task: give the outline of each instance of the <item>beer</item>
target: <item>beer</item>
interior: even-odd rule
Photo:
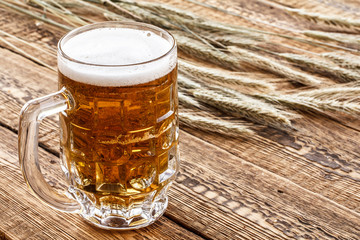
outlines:
[[[147,218],[142,215],[160,214],[158,209],[166,207],[167,201],[166,192],[178,170],[179,159],[178,154],[178,117],[176,49],[169,50],[172,44],[160,34],[140,29],[120,28],[100,28],[84,32],[62,42],[61,49],[67,57],[78,61],[68,61],[61,55],[58,60],[59,76],[59,90],[64,87],[73,100],[71,109],[60,113],[61,137],[61,153],[62,167],[72,187],[72,194],[85,207],[92,207],[91,214],[102,221],[110,216],[120,216],[136,225],[137,218],[140,223]]]

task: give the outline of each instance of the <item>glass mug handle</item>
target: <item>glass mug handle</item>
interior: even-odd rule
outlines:
[[[72,108],[73,103],[71,95],[63,87],[61,90],[55,93],[29,101],[25,104],[20,113],[18,146],[19,152],[19,160],[22,173],[28,185],[36,196],[41,200],[52,207],[61,211],[70,212],[77,212],[81,209],[79,203],[56,192],[45,180],[40,170],[38,159],[38,139],[39,125],[44,118],[46,117]]]

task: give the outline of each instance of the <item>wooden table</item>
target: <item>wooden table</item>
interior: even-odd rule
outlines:
[[[248,138],[228,138],[187,128],[182,128],[180,137],[181,151],[181,168],[175,183],[171,189],[168,209],[161,219],[149,227],[140,230],[119,232],[97,229],[84,222],[79,216],[55,211],[38,201],[29,191],[20,172],[18,163],[17,148],[18,115],[21,108],[28,100],[48,94],[57,90],[57,74],[27,58],[20,52],[0,41],[0,206],[0,239],[201,239],[360,239],[360,150],[359,146],[360,134],[357,119],[350,119],[345,125],[323,116],[303,114],[301,118],[294,121],[294,125],[301,130],[301,134],[290,134],[267,128]],[[65,32],[0,7],[0,29],[30,41],[43,48],[49,46],[54,47],[59,39]],[[54,118],[44,120],[40,130],[40,157],[43,161],[43,170],[49,182],[56,188],[64,187],[58,164],[59,147],[58,142],[58,125]],[[253,5],[247,5],[245,0],[232,1],[244,9],[263,7],[264,11],[245,15],[265,21],[274,17],[278,24],[292,24],[285,21],[286,15],[280,13],[277,19],[274,8],[266,8],[255,0]],[[340,2],[332,1],[317,1],[314,10],[340,12],[343,8],[336,8]],[[50,57],[32,49],[32,53],[51,66],[56,67],[56,57]],[[360,8],[359,2],[347,0],[343,0],[350,12]],[[293,1],[288,2],[296,7],[311,7],[311,1]],[[192,10],[200,12],[209,11],[219,18],[219,13],[193,6]],[[240,25],[244,20],[229,16],[229,21],[237,21]],[[23,45],[23,49],[30,50],[29,46]]]

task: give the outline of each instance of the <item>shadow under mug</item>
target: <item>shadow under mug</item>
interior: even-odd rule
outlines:
[[[105,22],[79,27],[65,35],[58,43],[59,92],[26,102],[20,114],[19,135],[19,157],[21,169],[27,183],[37,197],[47,204],[56,209],[67,212],[78,213],[90,223],[105,229],[134,229],[146,226],[157,220],[165,212],[168,202],[167,192],[179,169],[178,135],[179,131],[177,85],[177,45],[171,34],[155,26],[139,23]],[[130,29],[156,35],[167,43],[166,53],[156,58],[138,63],[117,65],[86,62],[70,57],[71,53],[64,51],[66,44],[79,35],[98,29],[112,29],[115,33],[125,29]],[[68,184],[67,196],[58,193],[47,184],[40,170],[38,159],[38,138],[39,124],[43,118],[58,113],[60,117],[60,163]],[[95,39],[81,38],[84,44]]]

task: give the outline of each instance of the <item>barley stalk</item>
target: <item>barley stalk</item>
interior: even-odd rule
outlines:
[[[149,2],[133,1],[125,0],[127,1],[121,0],[123,1],[118,1],[120,2],[137,5],[138,7],[145,8],[152,10],[158,13],[162,14],[166,13],[168,15],[176,15],[186,19],[194,20],[200,18],[191,12],[185,11],[166,4],[160,3]]]
[[[44,22],[69,31],[73,29],[73,27],[62,24],[47,18],[41,15],[39,15],[30,11],[17,6],[3,1],[0,1],[0,5],[3,5],[21,13],[28,15],[36,19],[40,20]]]
[[[143,20],[144,21],[155,25],[160,27],[173,30],[174,29],[178,29],[180,28],[176,26],[167,19],[158,15],[152,13],[139,7],[131,5],[123,5],[123,7],[135,13],[140,16]]]
[[[278,96],[261,94],[257,94],[253,96],[255,96],[270,102],[283,105],[296,110],[311,111],[320,112],[329,111],[338,112],[342,112],[353,115],[358,115],[360,112],[360,105],[356,103],[348,102],[349,101],[342,102],[332,99],[321,99],[313,97],[305,96],[288,95]]]
[[[200,84],[193,81],[189,79],[182,75],[178,75],[178,82],[179,86],[180,86],[186,89],[198,89],[203,87]]]
[[[353,51],[355,52],[356,50],[349,48],[332,44],[326,43],[320,41],[310,40],[302,38],[279,33],[266,31],[253,28],[249,28],[241,26],[231,26],[231,28],[241,30],[246,32],[250,32],[254,34],[270,35],[279,37],[292,40],[295,41],[328,49],[332,49],[335,48],[344,50]],[[260,25],[262,28],[264,24],[270,25],[269,26],[278,28],[283,30],[295,32],[297,33],[298,31],[291,29],[287,28],[285,29],[279,26],[262,21],[259,21],[252,18],[248,18],[243,16],[243,15],[233,12],[227,10],[222,8],[217,7],[208,3],[204,3],[193,0],[185,0],[193,3],[222,12],[226,14],[242,18],[254,24]],[[226,30],[220,30],[220,32],[226,32]],[[208,27],[210,26],[211,29],[211,25],[212,24],[209,24]],[[215,26],[212,26],[215,30]],[[257,1],[261,1],[263,0],[259,0]]]
[[[187,11],[164,4],[155,3],[149,2],[133,1],[129,0],[115,0],[114,2],[124,3],[130,5],[135,5],[139,7],[154,11],[158,14],[162,15],[166,15],[169,19],[173,19],[180,24],[189,27],[193,31],[199,29],[209,31],[221,32],[222,33],[226,32],[230,33],[237,34],[250,38],[257,39],[262,39],[263,35],[250,30],[242,29],[237,26],[233,26],[228,24],[225,24],[207,19],[204,19],[196,15],[191,12]]]
[[[226,33],[230,34],[237,35],[240,37],[245,37],[247,38],[257,40],[255,39],[260,39],[264,36],[262,35],[264,34],[253,31],[246,29],[242,29],[236,26],[233,26],[224,24],[206,19],[198,18],[196,20],[192,20],[177,18],[179,23],[183,24],[192,29],[195,31],[197,30],[201,30],[215,33],[219,33],[223,34]]]
[[[324,15],[319,13],[309,12],[305,10],[301,9],[296,9],[286,8],[287,12],[292,13],[310,20],[316,23],[319,21],[321,21],[327,24],[337,26],[346,27],[350,28],[351,27],[360,27],[360,21],[358,20],[346,18],[338,16],[334,16]]]
[[[240,64],[236,58],[227,54],[223,52],[210,49],[205,45],[195,40],[188,37],[183,36],[177,33],[173,33],[177,41],[178,46],[181,51],[185,53],[190,55],[195,56],[203,60],[208,61],[220,66],[233,70],[241,70]]]
[[[55,3],[55,0],[45,0],[46,2],[50,2],[52,4],[57,6],[61,8],[63,7],[67,7],[71,8],[80,7],[80,5],[76,3],[70,2],[66,0],[57,0]],[[28,0],[26,2],[28,3],[32,0]]]
[[[121,9],[122,12],[136,20],[140,20],[163,28],[170,29],[178,29],[178,28],[166,19],[162,17],[140,7],[136,6],[136,3],[132,1],[116,1],[112,0],[112,1],[107,0],[107,1],[112,3],[111,5],[119,10]],[[106,1],[102,0],[94,0],[91,2],[95,2],[101,4],[105,4]],[[106,17],[116,20],[117,18],[118,17],[108,14],[107,13]]]
[[[142,20],[141,17],[138,16],[134,14],[126,9],[125,9],[117,4],[114,3],[110,0],[99,0],[104,4],[106,3],[110,5],[122,13],[129,16],[134,19],[140,21]]]
[[[59,8],[65,13],[70,14],[79,18],[80,20],[81,18],[75,15],[69,10],[64,6],[63,7],[62,2],[53,0],[46,0],[49,2],[53,5],[54,5],[58,8]]]
[[[129,19],[112,12],[107,10],[107,9],[99,7],[93,4],[87,3],[86,0],[75,0],[75,1],[84,6],[88,8],[95,10],[106,17],[107,19],[111,20],[122,21],[126,19],[129,21]]]
[[[179,118],[181,123],[189,127],[199,129],[204,131],[208,131],[218,133],[229,136],[234,137],[235,137],[253,134],[253,131],[251,130],[246,126],[244,126],[232,123],[227,121],[214,119],[206,117],[197,116],[189,113],[179,113]]]
[[[263,34],[276,36],[321,47],[330,49],[328,47],[351,51],[357,51],[353,49],[313,40],[312,41],[305,39],[282,34],[238,26],[233,26],[228,24],[224,24],[216,22],[201,18],[196,16],[198,20],[194,21],[189,21],[189,19],[184,19],[183,26],[188,26],[195,31],[195,29],[219,32],[222,33],[226,32],[234,34],[239,34],[248,38],[258,39],[265,35]],[[168,29],[179,29],[179,26],[176,26],[167,19],[159,16],[143,9],[135,6],[136,3],[133,1],[113,1],[114,2],[118,2],[123,5],[122,7],[127,9],[132,12],[136,12],[136,15],[143,15],[139,16],[145,21]],[[38,19],[56,26],[66,29],[71,29],[64,25],[48,19],[40,17],[35,15],[30,12],[20,8],[21,12]],[[112,14],[116,14],[114,13],[110,14],[106,9],[103,10],[106,11],[105,18],[112,19],[119,20]],[[84,1],[95,2],[100,4],[104,3],[100,0],[81,0]],[[127,7],[123,6],[127,4]],[[191,15],[193,13],[187,13]],[[130,3],[134,5],[130,5]]]
[[[344,52],[326,52],[328,53],[323,53],[320,55],[328,59],[329,59],[337,64],[342,67],[355,70],[360,70],[360,56],[355,55]]]
[[[146,2],[126,0],[114,0],[117,2],[130,4],[135,5],[139,7],[154,11],[158,14],[168,16],[166,17],[175,21],[184,26],[188,27],[193,31],[199,30],[203,30],[213,32],[229,33],[255,40],[264,40],[264,34],[255,32],[250,29],[242,29],[241,27],[237,26],[218,22],[207,19],[204,19],[196,15],[191,12],[187,11],[164,4],[155,3],[151,2]]]
[[[103,13],[103,15],[107,20],[112,21],[129,21],[128,19],[122,16],[113,14]]]
[[[30,4],[32,4],[31,3],[39,6],[65,21],[66,22],[73,27],[81,26],[86,24],[88,23],[82,20],[82,19],[75,15],[70,11],[64,8],[65,7],[59,8],[59,5],[55,3],[57,7],[54,6],[45,1],[39,0],[31,0],[27,2]]]
[[[229,15],[238,17],[243,19],[253,24],[261,24],[261,26],[266,25],[267,25],[272,28],[275,28],[273,27],[287,31],[289,31],[289,29],[284,27],[273,24],[268,22],[253,18],[244,16],[243,14],[240,14],[230,10],[212,5],[207,2],[201,2],[194,0],[185,0],[187,1],[201,6],[216,10]]]
[[[189,96],[182,93],[183,92],[178,92],[178,97],[181,104],[185,106],[192,107],[196,107],[200,109],[202,108],[199,102],[193,98]]]
[[[241,86],[245,86],[262,89],[273,89],[272,85],[264,81],[241,76],[232,75],[232,72],[215,70],[214,68],[203,67],[197,66],[186,61],[179,59],[179,70],[184,71],[194,77],[206,80],[208,80],[220,83],[240,85]]]
[[[259,40],[256,40],[243,37],[239,37],[231,35],[227,35],[229,36],[216,36],[215,35],[214,40],[228,46],[232,45],[233,46],[239,46],[245,48],[250,48],[250,49],[257,45],[259,42]]]
[[[340,67],[334,64],[330,64],[326,61],[318,59],[316,59],[306,56],[297,54],[293,54],[283,53],[284,54],[279,54],[279,56],[283,57],[287,60],[296,64],[300,66],[305,67],[308,69],[321,74],[333,77],[337,79],[342,82],[359,81],[360,79],[360,74],[354,71]]]
[[[81,25],[80,26],[90,23],[96,22],[84,16],[77,15],[73,13],[65,7],[70,7],[74,8],[77,7],[81,7],[81,5],[77,3],[72,3],[60,1],[50,0],[28,0],[26,1],[27,5],[34,6],[37,8],[41,7],[43,9],[42,13],[44,17],[49,18],[50,16],[54,16],[58,18],[60,18],[68,23],[74,27]],[[25,4],[21,6],[27,6]]]
[[[220,50],[216,48],[216,47],[211,44],[210,44],[208,40],[204,38],[202,34],[199,34],[194,32],[185,26],[181,26],[182,30],[183,31],[190,34],[190,35],[199,40],[206,45],[211,49],[212,49],[216,51],[220,52]],[[218,45],[222,44],[220,43],[213,40],[211,41],[214,43],[216,42],[217,46]],[[173,34],[175,34],[177,33],[172,31]],[[224,49],[226,47],[222,45]]]
[[[338,100],[336,101],[352,100],[360,97],[360,87],[358,86],[348,86],[345,84],[336,84],[341,86],[335,86],[324,88],[312,90],[304,91],[294,94],[291,95],[295,96],[299,96],[310,97],[323,100]]]
[[[251,52],[246,50],[235,47],[229,47],[229,51],[235,53],[240,61],[242,61],[260,69],[271,72],[279,76],[288,78],[293,81],[298,82],[302,84],[311,86],[318,85],[320,81],[308,74],[294,70],[284,65],[279,63],[273,59],[267,58]]]
[[[311,30],[306,30],[308,31],[303,31],[303,34],[310,37],[317,39],[324,40],[336,41],[340,43],[347,44],[355,44],[360,46],[360,41],[358,35],[353,35],[341,33],[336,33],[319,31]]]
[[[307,10],[301,9],[291,8],[278,4],[279,3],[270,2],[267,0],[258,0],[264,3],[285,11],[291,14],[293,14],[307,19],[316,23],[320,21],[321,21],[327,24],[332,25],[346,27],[359,27],[360,25],[360,21],[352,19],[342,17],[338,16],[334,16],[324,15],[319,13],[309,12]]]
[[[205,89],[196,89],[191,92],[194,97],[200,101],[210,105],[230,115],[237,117],[243,117],[249,120],[257,123],[274,127],[282,130],[292,128],[290,120],[285,116],[277,109],[271,105],[264,102],[247,96],[242,94],[238,93],[236,97],[231,96],[231,97],[216,91]]]
[[[93,23],[97,22],[87,17],[78,15],[75,14],[66,8],[67,7],[71,7],[73,8],[78,7],[76,8],[81,7],[81,5],[77,3],[72,3],[59,1],[51,0],[46,0],[44,1],[50,3],[50,5],[56,6],[55,10],[59,11],[60,8],[62,16],[59,16],[63,19],[68,17],[69,14],[71,16],[71,20],[74,21],[80,25],[84,25],[89,23]],[[93,9],[95,6],[91,4],[90,4]],[[102,11],[106,11],[106,9],[102,9]],[[74,1],[78,1],[80,0],[76,0]],[[47,8],[44,9],[47,10]]]

